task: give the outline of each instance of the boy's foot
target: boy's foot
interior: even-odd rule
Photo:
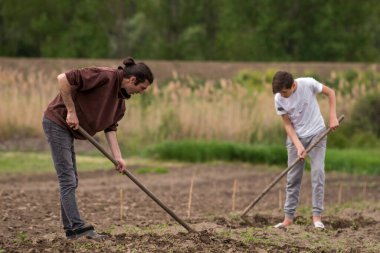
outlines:
[[[313,221],[314,227],[320,229],[324,229],[325,227],[321,220],[321,216],[313,216]]]
[[[82,227],[77,229],[71,230],[66,230],[66,235],[67,239],[72,240],[74,240],[84,236],[89,239],[100,240],[104,239],[108,236],[98,234],[94,229],[93,225],[87,224]]]
[[[324,229],[325,228],[324,224],[320,221],[316,221],[315,223],[314,221],[314,227],[318,229]]]
[[[292,224],[293,220],[289,218],[285,217],[283,222],[279,223],[278,224],[274,226],[274,228],[285,229],[290,225]]]
[[[283,223],[279,223],[275,225],[274,228],[282,229],[286,229],[287,226]]]

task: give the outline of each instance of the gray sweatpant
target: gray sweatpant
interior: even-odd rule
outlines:
[[[312,201],[312,208],[313,216],[320,216],[324,208],[323,206],[324,200],[324,192],[325,176],[324,165],[327,139],[325,136],[308,154],[308,158],[310,156],[311,166]],[[300,161],[294,168],[289,171],[287,175],[286,198],[284,207],[285,215],[288,218],[293,219],[299,200],[300,191],[302,178],[305,165],[305,161]],[[288,153],[288,166],[290,166],[298,157],[296,148],[288,136],[286,144]],[[299,138],[305,149],[312,143],[313,143],[324,130],[317,134],[306,138]]]
[[[78,185],[78,179],[74,147],[74,139],[70,132],[47,118],[44,118],[42,123],[44,131],[51,149],[51,153],[58,179],[60,188],[60,193],[61,215],[64,229],[67,230],[76,229],[82,227],[85,223],[80,217],[80,216],[76,200],[75,192]]]

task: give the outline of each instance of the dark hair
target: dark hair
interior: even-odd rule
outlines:
[[[272,91],[274,95],[284,89],[290,89],[294,81],[292,74],[288,72],[284,71],[277,71],[273,78],[272,85]]]
[[[147,80],[148,80],[150,84],[152,84],[154,79],[154,77],[149,67],[145,64],[141,62],[137,63],[135,63],[134,59],[131,57],[129,57],[125,59],[124,58],[123,63],[124,67],[119,66],[118,69],[123,69],[124,74],[124,78],[128,78],[132,76],[135,76],[137,80],[135,84],[136,85]]]

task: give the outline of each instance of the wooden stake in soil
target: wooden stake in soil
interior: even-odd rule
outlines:
[[[232,212],[235,212],[235,202],[237,187],[237,181],[238,180],[234,179],[233,187],[232,198]]]
[[[119,193],[120,197],[120,220],[123,220],[124,214],[123,215],[124,206],[123,202],[124,196],[123,189],[120,189],[120,195]]]
[[[279,189],[278,194],[278,207],[280,211],[282,208],[283,203],[281,202],[283,202],[282,197],[282,189]]]
[[[365,200],[366,198],[366,193],[367,185],[365,182],[363,185],[362,195],[362,199]]]
[[[341,204],[342,200],[342,192],[343,188],[342,184],[339,185],[338,198],[338,204]]]
[[[187,217],[190,218],[191,216],[191,210],[192,198],[193,186],[194,180],[194,176],[193,174],[191,181],[189,193],[188,208],[187,213]]]

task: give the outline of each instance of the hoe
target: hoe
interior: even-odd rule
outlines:
[[[138,180],[135,176],[128,171],[127,170],[122,173],[127,176],[142,190],[153,200],[162,208],[174,219],[181,225],[189,232],[197,232],[194,230],[186,223],[181,219],[159,199],[140,182]],[[100,144],[81,127],[79,125],[78,131],[88,140],[100,151],[110,160],[113,164],[118,165],[118,163]]]
[[[282,179],[284,175],[290,171],[301,159],[302,158],[299,158],[296,160],[275,179],[274,179],[268,187],[252,202],[245,209],[241,215],[241,218],[248,223],[250,223],[246,218],[247,213],[271,190],[276,183]],[[307,154],[308,153],[326,136],[331,132],[331,128],[328,128],[312,143],[310,145],[306,150]],[[344,115],[341,115],[338,119],[340,123],[344,118]]]

